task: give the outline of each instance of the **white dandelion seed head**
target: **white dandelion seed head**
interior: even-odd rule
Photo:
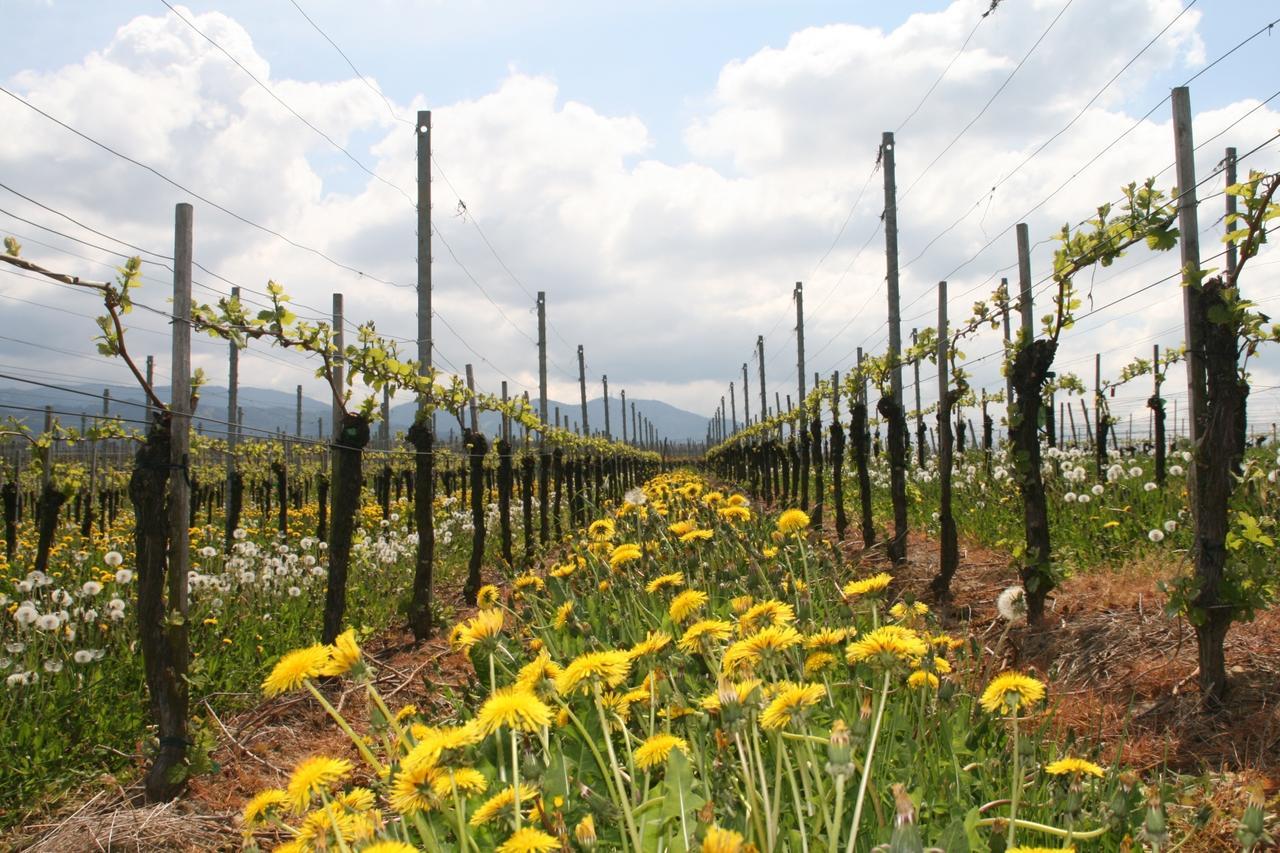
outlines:
[[[133,571],[126,569],[119,569],[115,574],[115,581],[122,585],[131,583],[133,579]]]
[[[1155,491],[1158,487],[1156,483],[1152,482],[1146,482],[1143,487],[1145,491],[1150,492]]]
[[[1163,525],[1165,532],[1170,533],[1174,532],[1177,528],[1178,524],[1175,520],[1167,520]]]
[[[1027,611],[1025,593],[1023,587],[1015,585],[1007,588],[1001,592],[996,601],[997,610],[1001,618],[1012,623],[1025,618]]]
[[[1168,473],[1172,476],[1179,476],[1183,475],[1184,471],[1183,467],[1175,464],[1168,468]]]
[[[1092,498],[1091,494],[1082,494],[1078,496],[1078,501],[1083,504],[1087,504],[1091,502]]]
[[[637,487],[627,491],[624,496],[624,500],[629,503],[636,506],[641,506],[647,503],[647,497],[642,489]]]
[[[84,596],[91,597],[98,595],[102,591],[103,587],[101,583],[96,581],[86,581],[82,587],[82,593]]]
[[[1150,540],[1155,543],[1161,542],[1164,538],[1164,532],[1159,529],[1151,529],[1147,535]]]
[[[123,564],[123,556],[120,552],[113,550],[106,552],[103,558],[105,564],[112,568],[116,568]]]
[[[1063,500],[1067,503],[1072,503],[1076,501],[1078,497],[1074,492],[1068,492],[1063,495]]]
[[[1100,496],[1104,494],[1105,490],[1104,486],[1100,484],[1096,484],[1091,487],[1092,494],[1096,496]]]

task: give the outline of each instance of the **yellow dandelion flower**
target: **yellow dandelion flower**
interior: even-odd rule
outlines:
[[[668,525],[668,531],[676,537],[680,537],[693,530],[696,529],[696,525],[693,521],[684,520]]]
[[[389,795],[390,807],[399,814],[409,816],[419,812],[430,811],[438,807],[441,801],[435,790],[435,782],[443,774],[441,769],[424,762],[410,763],[406,761],[393,779]]]
[[[804,647],[809,650],[821,650],[834,648],[849,639],[856,633],[856,629],[849,629],[841,628],[835,629],[827,628],[810,634],[805,638]]]
[[[566,563],[568,564],[558,565],[550,570],[548,574],[552,577],[560,579],[566,578],[570,576],[576,571],[577,567],[574,563]]]
[[[412,734],[417,742],[402,761],[403,766],[433,767],[439,764],[443,758],[452,758],[455,753],[480,742],[486,736],[478,722],[473,720],[461,726],[434,728],[418,725],[412,726]]]
[[[735,506],[744,507],[749,506],[750,502],[748,498],[741,494],[732,494],[727,500],[727,504],[730,506]]]
[[[469,768],[441,768],[431,781],[433,793],[442,800],[452,797],[455,791],[464,795],[481,794],[487,789],[488,781],[479,771]]]
[[[745,635],[754,632],[758,626],[783,625],[792,623],[796,619],[794,608],[790,604],[773,599],[754,604],[739,617],[739,631]]]
[[[846,658],[850,663],[869,662],[890,665],[900,662],[911,662],[924,656],[928,650],[926,643],[912,630],[895,625],[885,625],[875,630],[850,644],[846,649]]]
[[[304,680],[321,675],[328,664],[331,652],[329,646],[317,644],[310,647],[293,651],[284,655],[261,685],[265,696],[272,697],[301,687]]]
[[[722,669],[727,673],[748,670],[757,665],[767,656],[780,653],[790,648],[800,645],[804,638],[790,625],[774,625],[763,629],[730,645],[726,651],[722,660]]]
[[[1004,711],[1017,712],[1021,707],[1039,702],[1045,695],[1045,684],[1031,677],[1014,671],[1008,671],[996,676],[985,689],[979,701],[983,708],[992,713],[999,713]]]
[[[834,654],[824,651],[818,651],[810,654],[806,659],[804,665],[804,673],[806,677],[811,677],[825,671],[833,666],[838,662],[838,658]]]
[[[804,709],[819,703],[827,694],[826,686],[818,684],[787,686],[776,694],[766,707],[760,718],[761,726],[766,729],[780,729],[791,723],[799,723],[803,718]]]
[[[751,510],[745,506],[732,504],[727,506],[720,508],[717,513],[719,517],[731,523],[737,523],[750,521],[751,517]]]
[[[893,579],[888,573],[882,572],[867,578],[847,583],[842,590],[843,596],[847,599],[852,599],[862,596],[873,597],[877,596],[888,588]]]
[[[736,614],[740,615],[749,609],[754,604],[754,598],[750,595],[744,595],[735,597],[730,600],[730,604],[732,611]]]
[[[477,605],[480,610],[487,610],[497,606],[500,599],[500,590],[496,585],[490,584],[484,584],[477,592]]]
[[[486,700],[477,714],[476,719],[482,731],[487,735],[502,727],[520,731],[531,732],[550,725],[551,719],[550,708],[531,692],[518,687],[501,689],[494,693]]]
[[[673,598],[669,610],[670,617],[674,623],[681,624],[705,605],[709,599],[708,594],[699,590],[686,590]]]
[[[742,853],[744,846],[744,839],[741,833],[714,825],[709,827],[704,838],[701,849],[702,853]]]
[[[598,540],[609,539],[613,537],[616,531],[616,523],[611,519],[607,518],[603,518],[593,521],[588,528],[588,535],[592,538]]]
[[[666,647],[671,641],[671,637],[667,634],[650,631],[645,638],[636,644],[628,651],[628,655],[633,659],[656,653]]]
[[[685,580],[683,574],[679,572],[675,572],[659,576],[650,581],[645,587],[645,591],[650,594],[658,592],[665,589],[671,589],[685,585]]]
[[[363,812],[373,809],[376,799],[373,791],[365,787],[357,786],[336,796],[334,802],[348,811]]]
[[[921,670],[916,670],[911,673],[907,680],[908,686],[915,688],[919,688],[930,687],[935,689],[939,687],[940,682],[938,677],[932,672]]]
[[[685,740],[676,736],[664,733],[659,733],[647,739],[635,750],[634,757],[636,764],[643,770],[665,762],[672,749],[678,749],[688,755],[688,745]]]
[[[697,541],[706,541],[712,539],[714,535],[714,531],[707,529],[695,529],[688,532],[679,537],[681,542],[686,543]]]
[[[532,588],[535,591],[542,591],[545,587],[545,583],[542,578],[532,574],[527,574],[517,577],[513,582],[513,586],[517,591],[521,591]]]
[[[500,635],[504,624],[504,611],[494,608],[482,611],[466,623],[458,639],[458,645],[464,650],[469,650],[475,646]]]
[[[785,535],[800,532],[809,527],[811,518],[804,511],[797,509],[790,509],[783,512],[778,518],[776,524],[777,530]]]
[[[541,651],[533,660],[523,666],[517,673],[516,684],[527,690],[532,690],[544,683],[553,681],[562,672],[562,668],[552,660],[546,651]]]
[[[615,687],[625,679],[631,667],[631,657],[627,651],[608,650],[597,652],[589,652],[579,656],[569,663],[556,679],[556,690],[563,695],[567,695],[580,688],[584,692],[589,689],[592,683],[598,681],[609,687]]]
[[[509,812],[514,813],[515,789],[509,786],[492,796],[476,809],[469,820],[469,824],[474,827],[483,825],[496,819]],[[532,807],[534,800],[537,796],[537,788],[521,782],[519,794],[522,811]]]
[[[348,673],[361,659],[361,650],[356,642],[354,629],[349,628],[338,636],[330,648],[330,660],[321,674],[328,676],[338,676]]]
[[[579,821],[574,830],[575,838],[580,847],[590,850],[595,848],[597,840],[597,835],[593,816],[588,814]]]
[[[417,853],[417,848],[407,843],[396,840],[382,840],[361,848],[361,853]],[[279,851],[280,847],[275,849]]]
[[[641,559],[642,553],[640,546],[634,543],[624,543],[612,549],[609,558],[609,564],[612,569],[617,569],[626,564]]]
[[[732,624],[724,620],[708,619],[703,619],[692,624],[686,629],[677,645],[680,650],[689,653],[695,652],[714,641],[721,641],[729,638],[732,634]]]
[[[773,546],[767,546],[761,549],[761,555],[767,559],[771,559],[777,556],[779,549]]]
[[[929,613],[929,609],[927,605],[922,602],[917,601],[909,604],[902,602],[895,603],[890,609],[890,615],[894,618],[900,620],[910,617],[921,617]]]
[[[518,830],[501,845],[497,849],[497,853],[544,853],[560,849],[560,842],[554,837],[542,831],[531,826],[526,826]]]
[[[337,759],[324,756],[314,756],[305,760],[296,766],[286,787],[286,791],[298,813],[305,809],[314,795],[333,786],[353,770],[353,764],[345,759]]]
[[[417,714],[419,712],[415,704],[408,704],[399,709],[394,716],[397,723],[402,722],[406,719]]]
[[[574,608],[574,602],[570,600],[565,602],[558,608],[554,621],[554,629],[561,630],[565,628]]]
[[[263,823],[270,818],[279,816],[290,804],[292,799],[286,791],[272,788],[262,791],[253,797],[245,806],[243,812],[243,821],[246,827],[253,827]]]
[[[1068,756],[1044,766],[1045,771],[1052,775],[1070,775],[1078,777],[1085,775],[1090,775],[1101,778],[1105,775],[1104,769],[1095,763],[1075,757]]]

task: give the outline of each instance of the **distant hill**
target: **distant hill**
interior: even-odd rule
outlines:
[[[102,415],[104,386],[110,395],[109,414],[138,422],[127,425],[141,429],[145,416],[145,400],[139,388],[126,386],[67,385],[63,390],[16,384],[0,384],[0,418],[12,416],[37,429],[43,424],[43,407],[52,406],[56,418],[67,426],[79,428],[81,417]],[[243,410],[245,431],[251,435],[270,435],[279,430],[290,436],[296,432],[296,398],[291,392],[242,386],[238,395],[238,405]],[[649,418],[661,436],[676,442],[704,440],[708,419],[657,400],[628,399],[627,434],[631,433],[630,405],[634,402],[636,410]],[[202,390],[195,423],[206,434],[223,434],[227,426],[227,388],[207,385]],[[321,430],[327,437],[330,427],[331,405],[304,396],[302,402],[302,436],[315,439]],[[391,423],[393,434],[407,429],[411,423],[416,404],[407,401],[391,407]],[[581,404],[548,401],[549,417],[554,424],[556,406],[569,429],[581,419]],[[605,417],[602,397],[588,401],[588,417],[593,434],[603,432]],[[610,397],[610,426],[614,437],[622,437],[620,398]],[[437,416],[441,440],[459,432],[455,418],[443,414]],[[486,412],[480,415],[481,430],[493,436],[500,428],[500,415]],[[168,399],[168,387],[158,389],[161,398]]]

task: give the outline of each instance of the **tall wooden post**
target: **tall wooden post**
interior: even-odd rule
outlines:
[[[226,497],[224,510],[229,518],[232,513],[232,489],[231,482],[236,468],[235,451],[239,440],[238,419],[238,362],[239,346],[231,340],[228,344],[229,370],[228,376],[227,431],[228,453],[226,457]],[[234,303],[239,300],[240,290],[239,286],[232,286],[231,298]]]
[[[302,389],[302,385],[296,385],[295,400],[295,436],[301,439],[302,435],[303,400]]]
[[[1185,278],[1187,270],[1196,271],[1200,270],[1200,255],[1193,134],[1189,88],[1177,87],[1171,91],[1175,144],[1177,185],[1179,189],[1178,212],[1182,269],[1184,270],[1183,293],[1189,414],[1188,421],[1190,441],[1194,445],[1202,434],[1207,415],[1203,328],[1205,319],[1201,291]]]
[[[171,341],[170,466],[168,509],[169,539],[167,577],[168,590],[166,633],[179,707],[162,710],[159,728],[161,752],[156,764],[170,766],[175,753],[179,763],[186,754],[186,720],[188,697],[185,681],[189,654],[187,615],[190,554],[190,433],[192,410],[191,377],[191,300],[193,253],[193,207],[186,202],[176,205],[173,296],[173,323]]]
[[[742,366],[743,378],[743,400],[744,422],[744,428],[749,427],[751,422],[750,411],[749,382],[748,364],[744,362]]]
[[[538,291],[536,300],[538,333],[539,395],[539,413],[543,424],[549,424],[548,415],[546,319],[546,303],[544,291]]]
[[[922,469],[925,463],[925,446],[924,437],[926,431],[922,411],[919,368],[921,362],[918,354],[912,359],[915,406],[916,437],[917,463]],[[918,330],[913,328],[911,332],[913,351],[918,341]],[[940,364],[939,371],[943,370]]]
[[[335,292],[332,296],[332,308],[333,340],[339,354],[335,359],[334,376],[336,387],[333,391],[332,410],[332,428],[335,441],[339,438],[343,427],[344,408],[342,399],[339,395],[344,385],[345,372],[342,354],[345,350],[344,322],[343,313],[343,295]]]
[[[729,396],[731,419],[731,434],[736,434],[738,431],[738,427],[736,415],[736,395],[734,386],[734,382],[731,381],[729,387]]]
[[[1016,229],[1019,281],[1019,303],[1021,314],[1021,328],[1027,343],[1035,338],[1030,258],[1029,230],[1026,223],[1018,223]]]
[[[803,282],[796,282],[793,294],[796,310],[797,364],[798,394],[798,404],[801,409],[801,418],[804,418],[803,408],[806,395],[805,359],[804,350]]]
[[[602,378],[604,411],[604,428],[606,441],[611,439],[610,399],[609,396],[607,375],[603,375]]]
[[[765,375],[764,336],[760,335],[757,340],[757,354],[759,365],[759,373],[761,404],[761,421],[768,419],[767,404],[767,397]]]
[[[582,435],[590,436],[586,391],[584,347],[580,344],[577,348],[577,353],[579,368],[579,376],[582,418]]]
[[[891,389],[894,402],[901,408],[902,402],[901,336],[899,280],[898,233],[896,210],[896,186],[894,133],[886,132],[882,134],[881,161],[884,178],[884,221],[886,245],[889,353],[891,364]]]
[[[430,110],[418,110],[415,128],[416,134],[417,194],[416,205],[417,245],[417,358],[425,375],[431,375],[433,359],[432,293],[433,289],[432,226],[431,208],[432,204],[431,135],[432,123]],[[430,414],[432,436],[436,435],[434,408]],[[421,395],[418,402],[420,409],[429,405],[426,397]]]
[[[621,421],[622,435],[621,439],[623,444],[628,444],[627,417],[627,406],[625,389],[620,391],[621,411]]]
[[[472,364],[469,363],[465,365],[465,373],[467,388],[470,393],[469,410],[470,429],[472,433],[478,433],[478,407],[476,402],[474,377]]]

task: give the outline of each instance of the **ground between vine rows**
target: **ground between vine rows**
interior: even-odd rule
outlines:
[[[1007,632],[995,609],[995,598],[1014,575],[1007,555],[965,542],[950,604],[930,601],[927,591],[938,561],[937,544],[920,534],[911,535],[908,565],[892,568],[880,548],[865,549],[852,533],[837,547],[847,565],[882,568],[895,574],[894,594],[928,600],[949,630],[972,634],[1003,664],[1033,670],[1050,679],[1058,737],[1079,736],[1105,744],[1105,754],[1149,775],[1163,766],[1187,774],[1207,774],[1208,784],[1190,788],[1169,815],[1182,832],[1197,827],[1184,852],[1230,849],[1247,784],[1260,782],[1273,811],[1280,794],[1280,614],[1272,609],[1233,629],[1226,647],[1233,688],[1226,711],[1209,717],[1197,709],[1195,637],[1186,622],[1165,617],[1159,583],[1179,569],[1150,559],[1114,569],[1101,569],[1069,577],[1052,597],[1046,630],[1015,628]],[[241,846],[239,811],[256,791],[281,784],[298,761],[316,752],[357,758],[353,746],[309,696],[293,693],[219,721],[218,773],[194,780],[187,796],[178,803],[155,807],[132,807],[139,786],[107,779],[55,813],[33,818],[11,841],[11,849],[47,853],[108,850],[238,850]],[[395,707],[411,703],[444,719],[475,679],[468,659],[450,650],[443,631],[432,641],[415,648],[407,631],[391,629],[364,645],[377,666],[379,688]],[[331,693],[331,698],[353,723],[364,723],[364,709],[349,687]],[[459,600],[460,589],[442,589],[445,600]]]

